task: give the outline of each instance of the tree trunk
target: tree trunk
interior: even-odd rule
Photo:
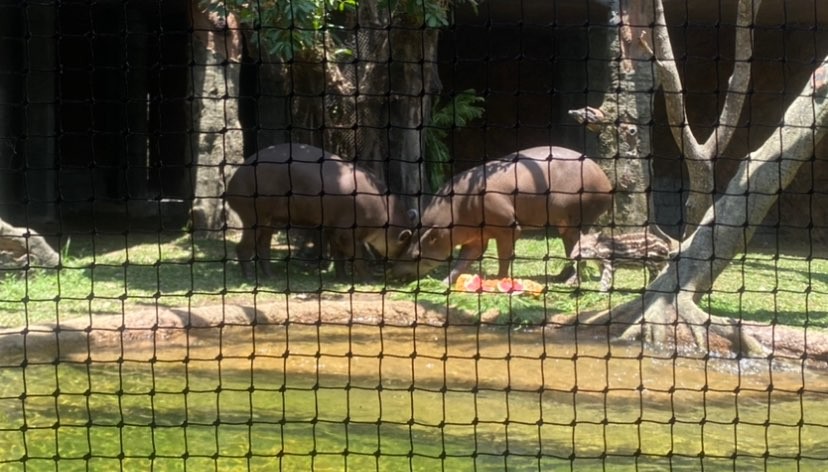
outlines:
[[[437,80],[437,29],[404,23],[406,15],[395,14],[377,2],[360,2],[358,15],[357,56],[360,60],[356,66],[356,143],[358,158],[361,163],[384,177],[392,193],[402,195],[411,205],[422,187],[424,171],[423,150],[423,129],[429,122]]]
[[[656,72],[664,93],[671,132],[684,160],[688,175],[689,188],[685,192],[686,199],[684,221],[686,225],[684,235],[690,235],[713,203],[715,185],[713,171],[716,157],[725,150],[733,136],[747,95],[751,76],[751,58],[753,54],[753,23],[761,4],[761,0],[739,0],[737,11],[735,44],[734,49],[734,67],[728,82],[728,91],[718,121],[718,125],[703,143],[699,141],[687,117],[685,97],[666,23],[666,19],[662,0],[655,0],[655,18],[653,32],[653,49],[647,43],[646,30],[632,38],[655,59]],[[639,9],[650,4],[651,0],[631,0],[632,8]],[[644,62],[640,67],[650,68],[649,63]]]
[[[637,4],[635,10],[630,14],[627,0],[614,3],[611,13],[615,18],[617,29],[610,32],[607,39],[608,44],[598,45],[590,50],[600,51],[605,49],[611,53],[606,59],[611,61],[609,82],[594,86],[607,88],[599,109],[601,114],[600,125],[587,127],[598,132],[598,144],[596,152],[587,152],[591,155],[613,157],[613,160],[599,160],[615,187],[612,223],[620,231],[627,229],[640,230],[651,222],[650,208],[648,191],[651,179],[651,137],[652,99],[650,91],[655,87],[655,78],[650,67],[633,67],[635,63],[646,57],[646,53],[631,39],[637,30],[630,25],[650,25],[653,16],[651,4]]]
[[[356,44],[355,52],[359,61],[355,62],[353,74],[355,78],[356,99],[355,103],[356,157],[361,164],[375,172],[387,181],[387,157],[389,153],[389,86],[388,88],[390,51],[388,30],[391,22],[391,13],[376,2],[359,2],[357,19]]]
[[[199,237],[221,237],[228,215],[224,208],[223,197],[229,175],[225,170],[225,165],[243,161],[243,137],[238,112],[238,96],[241,62],[241,34],[235,17],[229,13],[223,18],[202,12],[194,2],[193,9],[194,34],[192,75],[193,97],[192,118],[194,133],[190,143],[194,166],[194,198],[192,212],[192,228]],[[222,23],[228,26],[226,33]]]
[[[437,31],[430,28],[423,29],[404,27],[392,29],[391,36],[392,53],[390,83],[391,87],[390,126],[389,187],[392,192],[403,197],[409,204],[414,204],[419,193],[423,187],[425,171],[423,155],[424,151],[424,138],[423,131],[430,121],[437,74],[435,65],[437,60]]]
[[[723,195],[706,213],[694,233],[682,243],[678,256],[647,289],[642,298],[584,320],[588,323],[612,323],[627,327],[621,338],[632,339],[642,335],[648,341],[662,344],[678,338],[679,330],[688,327],[698,348],[706,351],[710,343],[709,334],[726,338],[734,351],[754,356],[762,355],[766,349],[744,331],[740,321],[711,316],[699,308],[693,301],[697,294],[707,292],[735,255],[744,250],[779,194],[793,179],[801,164],[808,161],[813,154],[816,144],[824,137],[828,123],[828,102],[824,95],[826,84],[819,78],[828,74],[828,65],[823,62],[809,82],[787,110],[779,128],[760,148],[745,159]]]

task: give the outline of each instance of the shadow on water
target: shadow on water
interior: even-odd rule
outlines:
[[[205,466],[270,470],[277,464],[286,470],[338,469],[488,470],[517,469],[552,470],[559,467],[598,470],[605,468],[676,469],[779,467],[815,468],[828,454],[823,436],[828,420],[828,378],[822,373],[780,364],[769,370],[767,364],[725,359],[693,359],[642,352],[637,346],[612,344],[574,333],[563,335],[541,330],[512,331],[482,326],[413,327],[289,324],[224,327],[191,338],[132,344],[69,358],[65,362],[0,367],[0,376],[0,463],[36,466],[59,460],[86,461],[104,467],[121,465],[166,470]]]

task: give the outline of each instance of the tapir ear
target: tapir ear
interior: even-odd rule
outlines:
[[[415,209],[410,209],[407,211],[407,215],[411,223],[416,223],[419,221],[420,217],[419,211]]]
[[[398,241],[402,243],[406,242],[410,240],[413,234],[411,230],[407,229],[402,231],[401,231],[399,235],[398,236]]]

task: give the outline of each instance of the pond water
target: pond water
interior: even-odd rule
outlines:
[[[39,362],[33,352],[24,365],[0,359],[0,470],[111,470],[119,466],[129,470],[274,470],[344,470],[533,470],[662,470],[668,467],[681,470],[823,469],[828,451],[828,378],[824,372],[804,369],[792,361],[769,368],[767,363],[719,359],[708,360],[643,354],[641,348],[539,330],[520,332],[476,326],[430,327],[294,324],[190,330],[185,337],[63,354],[61,362]]]

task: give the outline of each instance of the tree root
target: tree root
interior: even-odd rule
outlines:
[[[765,357],[768,351],[756,338],[748,334],[736,320],[708,314],[694,303],[691,294],[683,292],[679,294],[648,292],[642,296],[618,306],[595,314],[578,318],[578,323],[586,325],[609,325],[622,330],[616,338],[626,341],[643,340],[649,344],[659,346],[667,345],[671,339],[678,344],[678,339],[682,336],[682,332],[689,334],[696,348],[703,352],[710,352],[711,336],[719,337],[729,344],[731,352],[749,357]]]
[[[56,267],[60,262],[60,258],[57,252],[47,243],[45,239],[34,230],[13,226],[0,219],[0,252],[9,256],[4,259],[4,265],[18,267],[26,265],[31,259],[45,267]]]

